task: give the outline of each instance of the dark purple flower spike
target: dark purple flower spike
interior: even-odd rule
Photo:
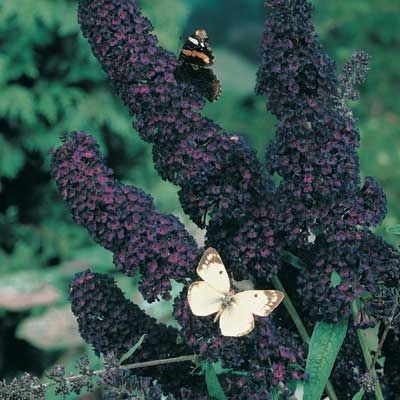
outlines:
[[[285,251],[290,251],[302,259],[308,267],[300,272],[288,269],[283,270],[280,276],[288,288],[297,289],[300,294],[298,305],[303,304],[305,314],[321,320],[335,321],[349,316],[351,303],[354,299],[376,292],[375,280],[382,276],[383,268],[379,259],[374,260],[365,244],[379,239],[370,234],[367,229],[381,223],[386,213],[386,198],[380,185],[372,178],[366,176],[364,186],[360,189],[358,149],[359,145],[359,134],[352,116],[343,106],[343,102],[348,98],[351,86],[362,81],[368,68],[368,59],[361,54],[347,63],[339,85],[334,62],[322,50],[318,43],[311,18],[312,6],[304,0],[287,1],[277,0],[266,2],[272,12],[266,23],[261,50],[262,62],[258,72],[257,93],[268,95],[267,107],[279,120],[275,141],[267,146],[266,157],[268,171],[282,176],[274,197],[274,238]],[[342,279],[340,284],[336,286],[331,281],[332,273],[337,273]]]
[[[82,132],[71,134],[62,146],[53,152],[52,173],[58,188],[69,208],[75,221],[86,228],[93,239],[105,248],[113,252],[114,265],[127,276],[134,276],[137,272],[141,272],[140,290],[147,301],[154,301],[158,295],[170,300],[171,279],[185,283],[188,278],[194,274],[194,266],[200,254],[195,241],[176,217],[160,213],[156,208],[151,197],[138,188],[120,183],[113,176],[113,172],[104,165],[104,160],[93,137],[87,135]]]
[[[204,101],[194,88],[189,85],[175,82],[174,73],[177,63],[175,55],[158,46],[156,37],[151,34],[152,27],[147,18],[143,17],[135,1],[118,0],[114,1],[80,1],[79,12],[79,20],[82,30],[92,47],[94,53],[114,85],[115,92],[128,107],[135,120],[134,125],[143,139],[153,144],[153,157],[155,166],[161,177],[179,186],[179,197],[184,210],[198,226],[204,227],[206,217],[217,220],[242,219],[248,207],[263,200],[272,191],[272,183],[263,171],[254,151],[250,150],[243,141],[235,141],[218,125],[196,112],[204,106]]]

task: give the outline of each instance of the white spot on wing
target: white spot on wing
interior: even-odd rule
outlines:
[[[198,46],[199,45],[199,41],[195,38],[191,36],[188,38],[189,41]]]

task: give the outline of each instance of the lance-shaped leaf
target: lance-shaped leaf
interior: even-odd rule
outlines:
[[[309,352],[306,365],[306,371],[309,376],[309,380],[305,383],[303,400],[320,400],[326,383],[329,377],[336,358],[344,340],[347,329],[347,319],[335,324],[331,324],[320,322],[316,324],[309,345]]]

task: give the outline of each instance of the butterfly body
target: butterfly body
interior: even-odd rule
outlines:
[[[191,284],[188,290],[188,299],[189,305],[193,313],[198,316],[207,316],[216,313],[214,320],[215,322],[219,321],[221,332],[224,336],[242,336],[251,332],[254,328],[254,315],[263,316],[269,315],[282,301],[284,296],[282,292],[275,290],[248,290],[237,293],[231,290],[229,278],[227,272],[219,255],[216,250],[212,248],[208,248],[201,259],[196,271],[203,280]]]
[[[213,72],[209,67],[213,64],[214,57],[208,39],[206,31],[202,29],[198,29],[189,36],[185,42],[181,51],[178,57],[179,64],[174,70],[175,79],[179,82],[187,83],[195,87],[199,91],[201,95],[205,97],[210,101],[215,101],[219,98],[221,91],[221,86],[219,81]]]

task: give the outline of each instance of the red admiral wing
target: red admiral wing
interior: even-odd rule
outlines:
[[[197,88],[201,95],[207,98],[211,102],[218,100],[221,92],[221,85],[219,81],[211,69],[206,68],[202,68],[189,64],[183,64],[177,66],[175,70],[175,79],[179,82],[183,82],[191,85]]]
[[[207,68],[213,64],[214,57],[210,45],[209,47],[208,37],[206,31],[198,28],[192,35],[190,35],[187,39],[179,55],[178,60],[182,62],[181,64],[176,67],[174,74],[177,81],[189,84],[196,87],[202,96],[206,97],[211,102],[215,101],[219,98],[221,91],[221,84],[211,69]]]
[[[178,60],[191,64],[203,67],[212,65],[214,57],[211,49],[209,45],[208,38],[206,31],[201,29],[198,29],[187,38],[179,55]]]

